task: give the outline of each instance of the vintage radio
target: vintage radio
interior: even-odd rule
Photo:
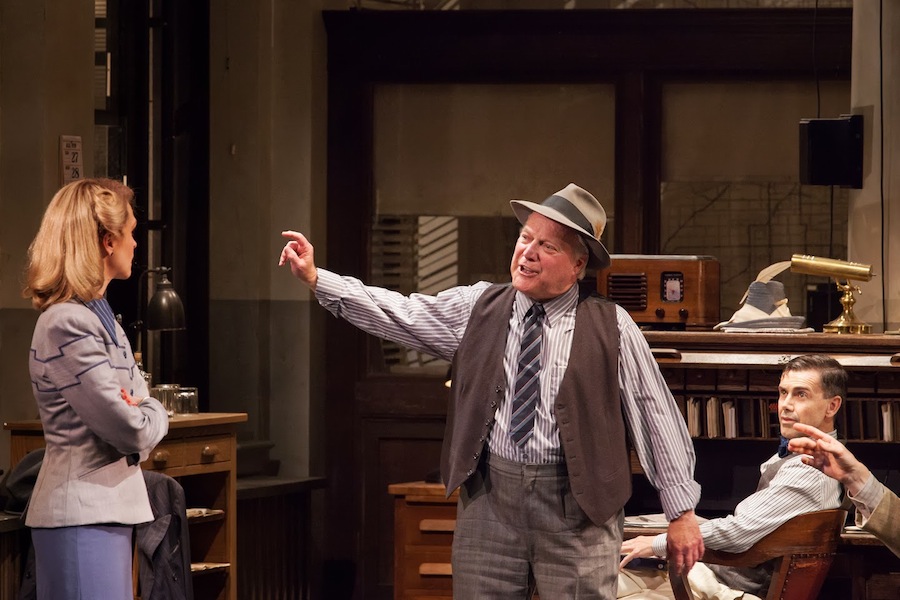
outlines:
[[[613,254],[610,268],[598,272],[597,279],[599,293],[625,308],[639,325],[655,329],[683,330],[688,329],[710,329],[719,322],[720,295],[719,288],[719,262],[714,257],[695,255],[647,255]]]

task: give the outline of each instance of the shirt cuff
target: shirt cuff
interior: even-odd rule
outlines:
[[[666,558],[667,554],[667,534],[663,533],[656,536],[651,544],[653,553],[657,556],[661,558]]]
[[[677,518],[682,514],[691,510],[695,510],[700,498],[700,486],[696,481],[690,480],[681,484],[667,488],[658,490],[661,503],[664,512],[668,520],[671,521]]]
[[[857,508],[857,524],[861,524],[860,517],[867,520],[883,498],[884,492],[884,488],[871,473],[870,476],[862,488],[857,495],[853,496],[848,492],[848,496]]]
[[[325,308],[335,316],[339,316],[340,300],[343,295],[344,285],[341,276],[327,270],[321,268],[317,268],[317,278],[315,296],[320,305]]]

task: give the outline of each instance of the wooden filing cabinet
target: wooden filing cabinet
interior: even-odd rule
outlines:
[[[194,596],[196,600],[237,600],[236,491],[236,425],[247,420],[246,413],[199,413],[187,415],[177,415],[171,418],[168,434],[152,452],[141,468],[162,472],[178,480],[184,489],[188,508],[203,508],[207,514],[189,518]],[[11,432],[11,464],[15,465],[27,452],[45,446],[40,420],[5,423],[5,428]]]
[[[447,499],[445,485],[419,481],[389,485],[388,490],[395,498],[394,581],[394,600],[437,600],[452,598],[452,577],[451,558],[453,535],[456,523],[458,489]],[[536,591],[531,600],[541,600]]]
[[[394,496],[395,515],[394,564],[394,599],[399,600],[427,600],[452,597],[451,548],[456,519],[456,506],[458,491],[446,499],[444,485],[419,482],[391,484],[387,490]]]

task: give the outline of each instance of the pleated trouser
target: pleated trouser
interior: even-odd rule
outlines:
[[[618,565],[622,540],[623,514],[622,509],[601,526],[593,524],[574,500],[565,464],[533,465],[511,462],[489,455],[480,464],[478,471],[461,487],[453,545],[452,561],[454,598],[462,600],[509,600],[530,598],[535,586],[542,599],[608,600],[616,597]]]

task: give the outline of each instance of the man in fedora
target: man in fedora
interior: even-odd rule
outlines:
[[[693,480],[694,454],[686,426],[641,332],[623,308],[578,289],[587,268],[603,269],[611,260],[600,239],[607,220],[604,209],[590,193],[572,183],[539,204],[514,199],[510,204],[522,227],[510,262],[511,284],[480,283],[452,288],[433,296],[405,296],[315,267],[313,247],[301,233],[287,230],[279,262],[313,290],[322,307],[369,333],[452,362],[453,381],[440,469],[449,494],[460,488],[452,561],[455,598],[528,598],[535,585],[542,598],[614,599],[625,503],[631,492],[627,434],[670,520],[668,558],[686,571],[700,558],[704,549],[693,510],[699,498],[699,485]]]

